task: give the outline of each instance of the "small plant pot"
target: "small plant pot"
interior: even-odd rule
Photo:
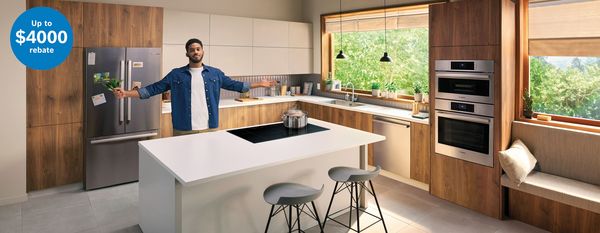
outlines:
[[[423,98],[423,97],[422,93],[415,93],[414,96],[414,101],[417,102],[421,102]]]
[[[529,110],[530,111],[524,110],[523,114],[525,118],[526,117],[527,119],[531,119],[533,115],[533,111]]]
[[[381,93],[379,89],[375,89],[373,90],[372,91],[372,96],[377,97],[379,97]]]
[[[332,85],[333,84],[326,84],[326,89],[327,91],[331,91]]]
[[[429,94],[423,94],[423,98],[422,96],[423,100],[424,103],[429,103]]]
[[[388,92],[387,98],[394,99],[396,98],[396,93],[394,92]]]

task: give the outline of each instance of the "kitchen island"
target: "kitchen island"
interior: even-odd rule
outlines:
[[[316,188],[325,185],[323,195],[315,201],[320,215],[324,216],[334,184],[326,173],[333,166],[346,166],[366,168],[366,145],[386,139],[382,136],[314,119],[308,119],[310,124],[328,129],[324,131],[258,143],[252,143],[225,131],[143,141],[139,143],[140,167],[139,189],[140,225],[144,233],[193,232],[263,232],[271,205],[263,200],[262,194],[267,186],[280,182],[297,182]],[[278,215],[272,220],[270,228],[273,232],[282,232],[286,229],[283,215]],[[348,205],[342,196],[332,205],[332,210],[341,209]],[[314,221],[303,221],[302,225],[304,229],[317,225]]]

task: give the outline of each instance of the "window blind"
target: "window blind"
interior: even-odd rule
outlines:
[[[349,13],[342,16],[342,32],[374,31],[379,30],[384,30],[386,25],[384,19],[387,20],[387,30],[410,28],[427,28],[429,19],[428,12],[428,7],[421,7],[404,10],[387,10],[386,18],[382,9],[377,11],[378,12],[354,14]],[[330,16],[325,19],[325,31],[328,33],[340,32],[340,20],[339,15],[335,16]]]
[[[529,23],[528,27],[529,33],[529,56],[600,56],[600,1],[596,0],[589,1],[559,0],[553,1],[542,1],[530,3],[529,10]]]

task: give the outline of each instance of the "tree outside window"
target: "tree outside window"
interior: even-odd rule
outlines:
[[[387,31],[387,50],[393,61],[389,63],[379,61],[385,49],[384,38],[384,30],[353,32],[343,32],[343,51],[349,57],[343,60],[332,58],[334,62],[334,78],[342,81],[344,86],[351,82],[356,89],[370,91],[372,82],[380,83],[382,88],[392,88],[396,90],[405,90],[405,94],[414,94],[414,85],[420,85],[424,90],[428,90],[429,44],[428,28],[409,28],[407,29],[396,29]],[[337,53],[340,49],[340,33],[333,33],[333,51]]]

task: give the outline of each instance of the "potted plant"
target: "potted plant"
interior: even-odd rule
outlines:
[[[331,91],[332,89],[333,81],[332,79],[327,79],[325,82],[326,86],[326,90],[328,91]]]
[[[423,97],[422,95],[423,101],[424,103],[428,103],[429,101],[429,90],[428,88],[424,88],[423,91]]]
[[[380,95],[380,85],[381,87],[380,83],[376,82],[373,82],[371,86],[372,92],[372,96],[377,97],[381,96]]]
[[[415,102],[421,102],[423,97],[422,94],[422,89],[421,84],[417,82],[417,83],[414,84],[414,98]]]
[[[533,105],[533,101],[528,90],[525,90],[523,96],[523,114],[526,118],[531,119],[533,115],[533,109],[532,111]]]
[[[387,83],[387,84],[386,88],[388,92],[386,97],[389,98],[396,98],[397,93],[398,89],[398,88],[392,80],[391,82]]]

